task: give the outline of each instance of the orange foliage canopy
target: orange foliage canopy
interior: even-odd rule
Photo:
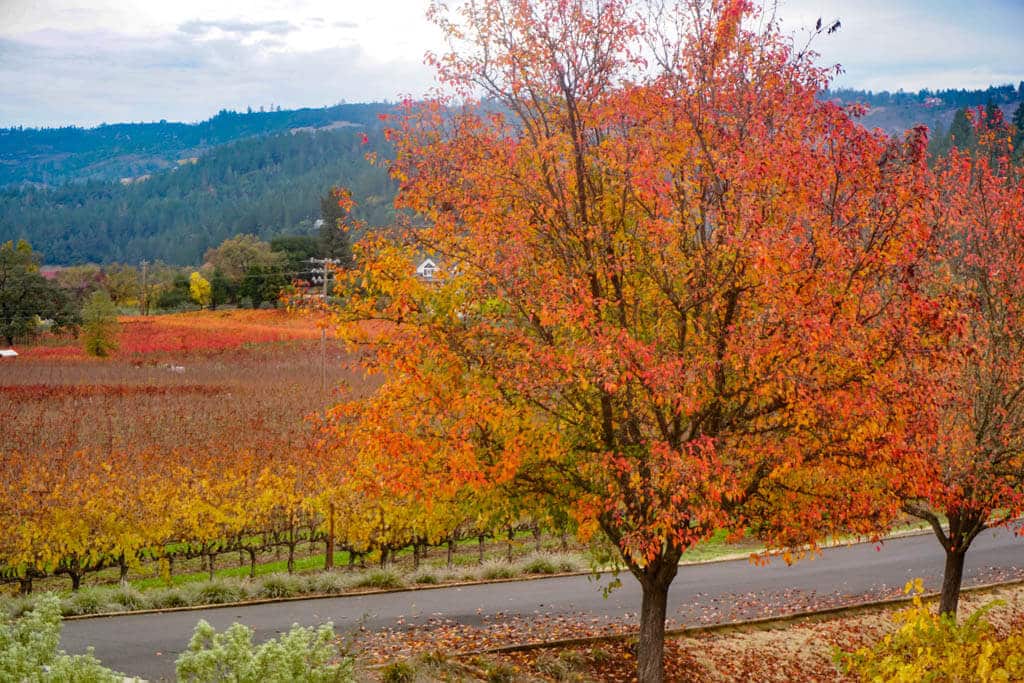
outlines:
[[[958,318],[962,331],[948,347],[945,364],[934,368],[934,378],[947,388],[921,407],[914,425],[919,440],[932,439],[921,467],[899,487],[905,510],[930,522],[947,554],[940,610],[956,613],[965,554],[975,537],[986,528],[1008,523],[1024,514],[1024,181],[1020,167],[1011,164],[1010,132],[997,109],[994,120],[985,118],[984,110],[975,113],[979,145],[975,154],[955,150],[939,161],[929,189],[926,219],[930,223],[937,254],[930,276],[932,289],[944,295],[947,309]]]
[[[432,60],[452,96],[407,108],[392,136],[398,149],[391,171],[401,183],[398,204],[424,217],[427,227],[362,246],[346,317],[391,319],[390,333],[369,340],[359,327],[344,330],[353,340],[372,343],[386,386],[378,395],[341,407],[343,437],[381,464],[399,490],[420,489],[425,497],[464,484],[484,488],[512,483],[569,500],[584,529],[599,529],[615,543],[646,591],[641,626],[641,680],[659,680],[658,613],[682,552],[717,528],[756,524],[786,507],[785,524],[765,525],[775,542],[804,541],[859,516],[887,519],[896,508],[879,509],[870,487],[831,486],[837,498],[816,497],[807,512],[787,490],[807,468],[834,469],[844,485],[857,479],[848,475],[915,453],[899,428],[926,385],[908,383],[944,318],[922,293],[918,263],[931,238],[923,214],[925,133],[913,130],[901,144],[860,128],[843,109],[816,98],[829,77],[771,27],[758,34],[745,29],[751,3],[695,0],[662,6],[655,16],[630,3],[565,0],[490,0],[463,5],[454,18],[439,4],[434,14],[453,42],[454,51]],[[424,252],[440,261],[445,274],[434,284],[415,279],[411,264]]]

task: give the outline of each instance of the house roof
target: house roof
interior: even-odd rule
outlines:
[[[417,266],[415,271],[417,275],[426,279],[433,279],[434,272],[438,270],[438,266],[434,260],[430,258],[426,258]]]

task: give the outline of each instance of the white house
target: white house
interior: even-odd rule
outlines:
[[[438,269],[438,267],[432,259],[426,257],[420,264],[415,271],[418,276],[426,280],[433,280],[434,276]]]

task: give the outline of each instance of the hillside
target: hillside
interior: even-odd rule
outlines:
[[[132,178],[174,167],[184,160],[199,156],[221,145],[253,136],[296,129],[311,131],[315,129],[348,125],[371,126],[379,113],[390,110],[392,105],[380,103],[338,105],[324,108],[242,113],[224,110],[204,122],[191,124],[162,121],[151,123],[122,123],[89,128],[70,127],[45,129],[21,128],[0,129],[0,187],[23,184],[54,186],[76,181]]]
[[[174,264],[199,263],[205,250],[238,233],[251,233],[267,238],[284,233],[312,233],[320,211],[320,199],[333,185],[348,185],[358,205],[356,217],[376,226],[393,222],[392,198],[395,190],[384,169],[369,165],[364,154],[384,145],[378,122],[364,126],[276,133],[229,143],[193,160],[130,182],[91,181],[68,184],[55,188],[13,187],[0,191],[0,242],[25,237],[51,264],[130,262],[153,258]],[[362,144],[362,133],[369,135],[369,145]]]
[[[824,93],[825,97],[847,104],[858,103],[866,105],[869,109],[861,121],[867,128],[880,128],[890,134],[896,135],[917,124],[927,125],[933,133],[933,137],[947,134],[956,111],[963,108],[983,106],[991,102],[999,106],[1008,120],[1024,98],[1024,81],[1018,87],[1010,85],[992,86],[984,90],[923,90],[911,93],[899,92],[876,92],[848,89],[840,89]]]
[[[392,223],[394,186],[384,171],[365,162],[365,152],[384,150],[379,114],[391,109],[390,104],[346,104],[320,109],[240,113],[225,111],[199,124],[159,123],[106,125],[91,129],[0,129],[0,242],[24,237],[52,264],[131,262],[153,258],[173,264],[197,264],[206,249],[235,234],[247,232],[266,238],[286,233],[311,233],[319,212],[319,200],[333,185],[348,185],[358,205],[357,217],[374,226]],[[1018,87],[1007,85],[980,90],[921,91],[916,93],[837,90],[823,93],[824,98],[868,105],[862,124],[896,135],[919,122],[930,126],[936,139],[947,137],[951,121],[958,109],[996,103],[1009,118],[1024,97],[1024,82]],[[361,144],[362,134],[369,135],[370,145]]]

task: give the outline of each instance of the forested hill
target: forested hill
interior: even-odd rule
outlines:
[[[957,89],[935,90],[924,89],[916,92],[867,91],[850,89],[838,89],[824,93],[823,97],[837,100],[845,104],[860,103],[868,106],[868,113],[860,120],[867,128],[880,128],[891,134],[897,134],[917,124],[925,124],[931,129],[933,138],[946,135],[957,110],[995,104],[1002,109],[1007,118],[1024,99],[1024,80],[1018,86],[1004,85],[975,90]]]
[[[287,233],[314,233],[314,222],[320,216],[320,199],[336,184],[349,187],[358,206],[355,215],[371,225],[392,224],[394,187],[385,170],[368,164],[364,155],[385,145],[375,111],[372,121],[364,118],[363,125],[276,133],[249,138],[218,147],[196,159],[130,182],[88,181],[47,188],[25,185],[0,191],[0,242],[25,237],[49,264],[136,262],[155,258],[173,264],[200,264],[205,250],[238,233],[252,233],[264,238]],[[369,135],[369,144],[362,144],[362,133]]]
[[[383,169],[369,165],[364,153],[383,150],[380,114],[392,110],[392,104],[345,104],[321,109],[240,113],[225,111],[199,124],[159,123],[106,125],[91,129],[0,129],[0,242],[25,237],[49,264],[136,262],[147,259],[182,265],[199,263],[206,249],[240,233],[253,233],[264,239],[284,234],[312,234],[322,198],[335,184],[349,186],[358,205],[356,216],[371,225],[392,224],[394,188]],[[918,123],[929,125],[938,144],[947,139],[955,113],[962,108],[993,104],[1002,107],[1008,119],[1024,97],[1024,83],[977,90],[922,91],[915,93],[835,90],[822,95],[846,103],[861,102],[871,107],[861,123],[897,134]],[[361,144],[361,135],[369,135],[370,146]]]
[[[61,128],[0,128],[0,187],[23,183],[52,186],[83,180],[116,180],[135,177],[174,167],[181,161],[200,156],[218,146],[249,137],[295,129],[342,127],[348,125],[371,126],[380,113],[390,110],[393,105],[381,103],[335,105],[331,107],[251,112],[222,111],[210,119],[194,124],[166,122],[105,124],[94,128],[65,127]]]

